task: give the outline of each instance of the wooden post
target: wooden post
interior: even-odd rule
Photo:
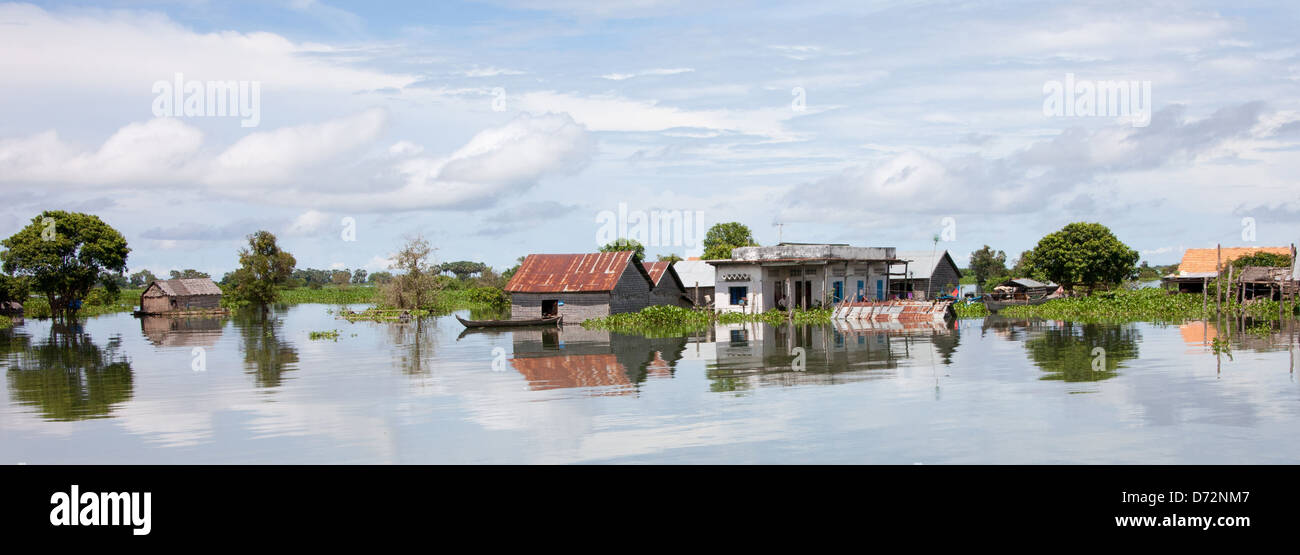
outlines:
[[[1216,245],[1216,315],[1220,315],[1222,311],[1222,279],[1221,256],[1221,245]]]
[[[1203,297],[1202,316],[1204,319],[1207,315],[1206,314],[1208,298],[1208,277],[1203,277]]]

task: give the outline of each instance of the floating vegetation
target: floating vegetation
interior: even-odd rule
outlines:
[[[1226,355],[1231,360],[1233,360],[1231,345],[1229,341],[1223,338],[1218,337],[1214,337],[1211,342],[1211,349],[1214,354],[1219,355]]]
[[[789,312],[774,310],[760,313],[716,312],[704,309],[694,309],[668,305],[657,305],[632,313],[615,314],[608,317],[589,319],[581,323],[584,328],[630,333],[658,337],[687,334],[702,331],[715,324],[727,324],[760,322],[775,325],[790,322],[797,324],[829,324],[834,310],[828,309],[796,310]]]
[[[4,316],[0,316],[0,329],[7,329],[13,326],[13,320],[8,317]]]
[[[372,307],[360,312],[345,309],[338,313],[339,318],[352,322],[362,321],[385,322],[402,322],[429,316],[434,313],[428,310],[418,309],[397,309]]]
[[[990,313],[982,302],[967,303],[962,301],[953,304],[957,318],[978,318],[988,316]]]
[[[327,331],[313,331],[309,333],[309,339],[314,340],[330,340],[337,341],[339,336],[339,330],[329,330]]]
[[[998,314],[1019,318],[1040,318],[1084,322],[1120,322],[1143,321],[1169,323],[1180,323],[1187,320],[1201,318],[1214,311],[1215,303],[1213,297],[1209,298],[1203,311],[1201,294],[1171,294],[1162,289],[1146,288],[1132,291],[1112,291],[1089,296],[1057,299],[1035,306],[1013,306],[1002,309]],[[1261,299],[1242,304],[1231,301],[1222,305],[1224,315],[1239,316],[1243,315],[1262,320],[1277,320],[1279,316],[1279,302]]]

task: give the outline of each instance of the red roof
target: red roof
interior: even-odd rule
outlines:
[[[533,293],[568,292],[597,292],[612,291],[633,258],[632,250],[602,253],[576,254],[529,254],[504,289],[508,292]],[[644,273],[645,268],[637,267]]]
[[[642,263],[652,282],[657,285],[665,273],[671,265],[671,261],[657,261],[659,262]]]

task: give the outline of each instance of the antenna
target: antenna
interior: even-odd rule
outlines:
[[[783,228],[785,224],[781,222],[776,222],[778,223],[774,223],[774,226],[778,227],[778,244],[782,242]]]

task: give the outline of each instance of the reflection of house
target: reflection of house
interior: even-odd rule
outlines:
[[[894,248],[854,247],[842,244],[816,244],[782,243],[775,246],[759,247],[741,247],[732,249],[732,259],[707,261],[716,268],[715,291],[715,308],[724,311],[765,311],[784,305],[795,307],[816,306],[849,298],[885,299],[888,289],[890,264],[898,262]]]
[[[1165,277],[1164,282],[1185,293],[1201,293],[1206,283],[1217,278],[1219,270],[1228,266],[1233,261],[1242,257],[1262,253],[1292,256],[1294,251],[1289,247],[1225,247],[1219,248],[1187,249],[1176,273]]]
[[[221,336],[226,319],[220,318],[179,318],[163,316],[142,316],[140,319],[142,332],[153,345],[168,347],[213,346]]]
[[[929,251],[897,251],[897,258],[905,261],[891,266],[890,294],[909,299],[908,292],[912,293],[911,299],[929,299],[952,291],[958,285],[961,278],[960,271],[948,252],[944,250],[939,252]]]
[[[712,306],[715,293],[715,268],[707,262],[696,258],[675,262],[673,266],[683,284],[686,296],[697,306]]]
[[[693,303],[685,297],[685,290],[682,282],[672,262],[663,261],[642,264],[651,280],[653,287],[651,295],[653,305],[673,305],[685,307],[690,307]]]
[[[589,318],[603,317],[612,314],[638,311],[652,304],[652,282],[644,267],[635,262],[631,251],[582,254],[530,254],[524,261],[504,289],[512,297],[512,319],[527,319],[557,315],[562,316],[565,322],[577,324]]]
[[[183,278],[167,280],[154,280],[142,291],[140,312],[147,314],[162,314],[180,312],[205,311],[220,311],[221,290],[210,278]]]
[[[594,395],[620,395],[635,392],[634,385],[650,377],[670,377],[685,347],[686,339],[681,337],[663,338],[646,338],[569,326],[561,329],[545,328],[512,331],[513,357],[509,362],[528,382],[529,389],[540,390],[567,388],[595,388]]]

